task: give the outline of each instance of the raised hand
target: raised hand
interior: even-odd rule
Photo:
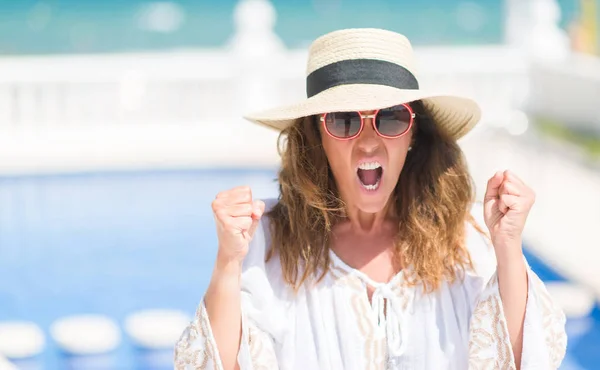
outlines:
[[[248,252],[248,246],[253,236],[260,219],[264,211],[265,205],[262,201],[258,200],[253,201],[251,189],[247,186],[241,186],[226,191],[220,192],[212,203],[212,207],[216,225],[219,248],[219,257],[231,260],[242,261]]]
[[[496,255],[500,258],[505,255],[514,255],[515,252],[521,254],[522,234],[529,212],[535,201],[535,192],[513,173],[507,170],[503,172],[498,172],[488,181],[487,188],[484,200],[484,219],[494,246],[496,250]]]

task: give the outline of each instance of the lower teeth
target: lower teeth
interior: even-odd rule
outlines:
[[[376,184],[372,185],[368,185],[362,184],[364,188],[366,188],[368,190],[375,190],[377,189],[379,185],[379,180]]]

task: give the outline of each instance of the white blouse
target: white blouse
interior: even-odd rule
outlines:
[[[467,242],[476,270],[451,284],[445,283],[433,293],[425,294],[418,287],[408,287],[401,284],[407,269],[400,272],[390,282],[383,284],[374,282],[361,272],[348,266],[332,252],[332,266],[323,280],[309,287],[307,282],[295,295],[284,282],[278,258],[263,262],[270,240],[267,216],[263,216],[245,258],[242,276],[242,340],[238,358],[241,370],[280,369],[516,369],[498,286],[493,248],[469,224]],[[527,264],[529,285],[524,325],[521,369],[557,369],[566,352],[565,315],[552,301],[542,282]],[[184,331],[175,348],[175,369],[223,369],[203,301],[201,301],[194,319]],[[372,304],[368,299],[367,285],[373,286]],[[272,207],[276,199],[265,200],[267,208]],[[479,205],[475,216],[483,214]]]

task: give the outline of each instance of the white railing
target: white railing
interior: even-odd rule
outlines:
[[[266,106],[294,101],[304,97],[304,69],[307,55],[305,51],[280,51],[276,58],[272,55],[258,63],[252,63],[230,50],[209,50],[172,54],[139,54],[110,56],[77,56],[0,59],[0,129],[53,126],[78,126],[91,124],[116,125],[139,123],[196,122],[235,119],[247,109],[258,109],[257,104]],[[526,67],[516,53],[505,47],[442,48],[416,49],[420,61],[422,85],[440,91],[475,97],[490,111],[500,111],[522,103],[521,86],[526,83]]]
[[[19,58],[0,59],[0,173],[15,173],[93,170],[100,169],[215,165],[215,159],[219,165],[275,165],[279,160],[274,143],[276,134],[245,123],[241,117],[250,111],[299,100],[305,97],[304,76],[307,51],[279,49],[258,55],[241,52],[239,47],[163,54],[145,54]],[[483,108],[484,117],[479,127],[511,127],[511,113],[523,103],[523,88],[527,83],[526,66],[517,51],[505,46],[451,48],[416,48],[421,86],[442,93],[454,93],[476,98]]]
[[[79,126],[92,124],[113,125],[178,121],[184,122],[220,118],[229,118],[230,108],[235,91],[233,60],[226,54],[220,51],[205,51],[200,53],[177,55],[146,55],[16,58],[0,61],[0,109],[0,128],[19,128],[53,126]]]
[[[273,30],[276,16],[274,9],[267,0],[241,0],[233,15],[236,32],[227,45],[217,49],[169,53],[0,58],[0,130],[9,132],[54,130],[74,128],[143,125],[201,124],[208,122],[235,122],[247,111],[300,100],[304,97],[304,73],[307,50],[286,50]],[[556,109],[577,121],[586,121],[598,116],[594,97],[600,89],[600,64],[597,60],[577,63],[575,69],[570,61],[565,61],[565,35],[557,26],[560,16],[555,0],[520,1],[507,0],[507,45],[416,48],[421,85],[432,90],[464,95],[477,99],[483,108],[483,124],[506,128],[513,133],[522,131],[522,127],[514,127],[515,117],[525,108],[537,111],[551,112]],[[568,105],[573,109],[556,108],[559,95],[565,91],[574,92],[576,87],[584,88],[584,92],[569,95],[585,99]],[[551,60],[557,63],[551,65],[539,64],[535,60]]]

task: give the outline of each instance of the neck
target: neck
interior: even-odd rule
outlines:
[[[367,235],[375,233],[379,234],[389,225],[389,221],[394,220],[393,213],[393,206],[389,200],[383,209],[375,213],[365,212],[354,206],[350,206],[348,210],[348,217],[349,225],[353,231],[357,234]]]

